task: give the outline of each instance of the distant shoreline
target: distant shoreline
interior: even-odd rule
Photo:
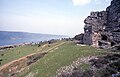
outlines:
[[[0,31],[0,37],[1,35],[0,42],[0,46],[12,45],[17,44],[26,43],[31,42],[35,42],[36,43],[42,41],[47,41],[53,39],[58,39],[67,38],[70,36],[61,35],[47,34],[33,33],[23,32],[19,32],[5,31]]]

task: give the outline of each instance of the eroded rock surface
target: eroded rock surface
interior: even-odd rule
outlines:
[[[91,12],[90,16],[87,17],[84,21],[85,24],[84,29],[84,35],[83,37],[79,37],[84,39],[79,39],[82,40],[82,43],[94,46],[95,47],[106,48],[110,48],[120,44],[120,0],[114,0],[110,3],[112,4],[106,8],[106,11],[95,12]]]

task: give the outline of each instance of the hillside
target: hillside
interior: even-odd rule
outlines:
[[[41,45],[39,48],[38,45],[25,46],[19,47],[13,48],[15,49],[5,50],[4,52],[0,52],[1,63],[0,72],[1,73],[3,77],[93,77],[91,76],[100,77],[108,77],[114,74],[117,75],[117,72],[119,72],[119,67],[120,63],[119,61],[120,55],[119,51],[118,53],[114,52],[110,52],[109,50],[100,49],[92,47],[92,46],[77,44],[73,41],[66,41],[62,40],[64,41],[57,41],[51,44],[46,43]],[[15,55],[17,56],[14,56]],[[107,70],[108,69],[110,70]]]
[[[0,45],[4,45],[15,44],[26,42],[35,42],[48,40],[53,39],[58,39],[63,38],[68,36],[59,35],[45,34],[32,33],[22,32],[18,32],[4,31],[0,31]]]
[[[85,24],[84,29],[84,33],[77,35],[73,38],[64,38],[67,36],[56,35],[42,34],[38,34],[22,32],[12,32],[0,31],[0,41],[1,45],[4,45],[1,43],[8,44],[14,44],[24,42],[34,42],[46,40],[50,41],[38,42],[40,43],[34,43],[8,47],[2,46],[3,48],[0,49],[0,77],[120,77],[120,0],[112,0],[111,5],[107,7],[105,11],[95,12],[91,12],[90,16],[87,17],[84,21]],[[63,38],[65,39],[59,40],[48,40],[50,39],[56,39],[59,38]]]
[[[4,76],[7,77],[8,77],[8,74],[19,77],[23,77],[27,76],[32,73],[35,77],[43,76],[44,77],[48,77],[52,76],[57,75],[57,70],[61,68],[62,67],[69,65],[74,61],[75,61],[79,58],[81,58],[91,56],[101,55],[107,53],[102,51],[104,50],[97,50],[97,49],[90,46],[83,46],[79,45],[77,46],[74,42],[68,41],[58,41],[52,44],[44,44],[40,46],[42,47],[38,47],[38,45],[27,46],[17,47],[13,49],[8,50],[4,50],[4,52],[0,52],[0,57],[2,61],[1,60],[1,65],[4,65],[2,66],[1,67],[0,72],[3,72]],[[48,53],[44,56],[39,58],[40,54],[45,53],[43,52],[47,52]],[[28,65],[27,61],[28,63],[31,59],[33,63],[30,63],[30,65]],[[88,66],[87,64],[85,65],[83,63],[82,67],[87,66]],[[11,70],[13,71],[6,71],[8,70],[12,69]],[[33,74],[35,73],[36,70],[37,72],[37,74]],[[34,57],[35,55],[34,54],[36,54],[36,57]],[[13,67],[17,67],[18,68],[13,68]],[[32,55],[32,54],[34,55],[33,57]],[[22,70],[23,68],[25,70]],[[31,54],[31,57],[28,56],[30,56]],[[18,71],[20,71],[21,69],[21,72]],[[27,62],[27,66],[26,64]],[[15,55],[17,56],[14,56]],[[88,67],[85,67],[86,68]]]

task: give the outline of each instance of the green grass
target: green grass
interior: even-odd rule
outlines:
[[[30,72],[33,73],[37,71],[38,73],[33,76],[38,77],[51,77],[55,75],[56,74],[56,70],[60,68],[61,67],[69,65],[74,61],[75,61],[79,58],[81,57],[81,58],[86,56],[93,55],[101,55],[106,53],[101,51],[104,51],[102,50],[97,50],[97,48],[94,48],[90,46],[78,46],[71,42],[66,42],[66,43],[58,48],[59,49],[54,50],[54,52],[49,53],[41,59],[34,64],[30,66],[30,68],[27,73],[25,73],[19,77],[23,77],[30,73]],[[86,69],[84,66],[82,67]],[[102,52],[99,52],[100,51]]]
[[[0,57],[3,61],[2,61],[0,66],[14,60],[20,58],[29,54],[35,52],[38,47],[36,46],[38,45],[34,45],[32,46],[25,46],[17,47],[13,49],[7,50],[3,50],[5,51],[0,52]],[[4,54],[3,57],[1,54]]]
[[[9,50],[0,51],[0,59],[2,59],[2,61],[0,61],[1,64],[0,65],[1,66],[7,63],[20,58],[30,54],[33,53],[38,52],[45,51],[51,48],[52,47],[57,45],[61,43],[63,41],[58,41],[58,42],[51,44],[48,46],[48,44],[42,44],[40,48],[39,46],[38,48],[38,45],[24,46],[17,47]],[[42,47],[43,45],[47,45],[44,47]],[[1,55],[4,54],[3,56]]]
[[[85,63],[83,63],[78,67],[83,70],[88,70],[90,67],[90,65]]]

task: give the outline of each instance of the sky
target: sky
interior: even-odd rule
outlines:
[[[50,34],[66,35],[73,36],[77,34],[83,33],[84,21],[85,18],[89,15],[91,11],[101,11],[105,10],[106,7],[110,5],[110,1],[112,0],[0,0],[0,31],[19,31],[35,33]]]

